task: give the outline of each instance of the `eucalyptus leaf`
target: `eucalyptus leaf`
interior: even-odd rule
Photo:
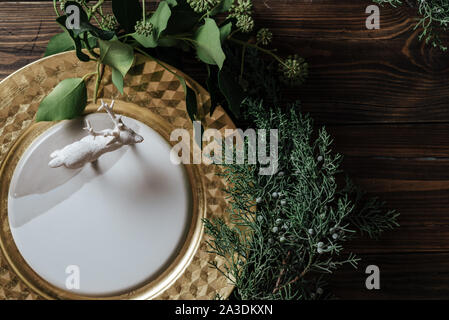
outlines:
[[[231,32],[232,30],[232,22],[228,22],[228,23],[221,27],[220,30],[220,40],[222,44],[224,43]]]
[[[66,27],[66,22],[65,24],[67,17],[65,15],[58,17],[56,20],[57,22],[61,27],[69,36],[71,38],[75,48],[77,57],[82,61],[86,62],[90,60],[90,57],[86,54],[82,52],[82,48],[83,48],[80,38],[77,36],[75,36],[73,30]]]
[[[112,39],[115,34],[113,31],[105,30],[99,28],[91,24],[88,16],[81,5],[78,3],[73,1],[69,1],[65,4],[65,8],[70,5],[78,7],[80,14],[79,28],[70,29],[75,37],[77,37],[86,32],[90,32],[94,36],[104,40],[108,40]]]
[[[166,0],[166,1],[170,6],[174,7],[178,5],[178,4],[176,0]]]
[[[89,21],[87,13],[85,12],[83,7],[78,2],[72,1],[67,1],[64,6],[64,12],[66,16],[70,16],[76,13],[68,13],[67,11],[67,7],[70,6],[75,6],[79,9],[80,17],[79,15],[80,22],[83,21]],[[73,30],[75,30],[74,28]]]
[[[208,77],[206,81],[207,88],[211,98],[211,102],[210,115],[212,116],[213,112],[214,112],[216,107],[220,104],[223,97],[220,92],[220,90],[218,86],[218,68],[214,66],[205,65],[207,66],[208,73]]]
[[[197,117],[198,112],[197,105],[197,100],[195,92],[190,88],[191,87],[186,86],[186,108],[191,121],[195,121]]]
[[[110,40],[114,37],[115,33],[113,31],[105,30],[98,28],[87,22],[80,21],[80,26],[84,31],[88,31],[89,32],[94,36],[100,39],[105,40]]]
[[[220,13],[226,12],[230,10],[234,1],[235,0],[222,0],[219,5],[214,8],[210,13],[211,16],[213,16]]]
[[[134,52],[132,47],[117,40],[106,41],[99,39],[100,55],[100,61],[105,64],[116,69],[124,78],[131,67],[134,61]]]
[[[138,21],[142,19],[142,8],[140,2],[137,0],[112,0],[112,9],[115,17],[120,25],[126,32],[131,33],[135,31],[134,27]]]
[[[124,78],[118,69],[112,68],[112,81],[115,86],[119,91],[122,95],[124,93],[123,89],[124,85]]]
[[[44,56],[48,56],[62,52],[73,50],[75,47],[72,39],[68,33],[67,32],[63,32],[52,37],[49,42],[45,51]]]
[[[178,79],[183,87],[185,93],[186,103],[186,109],[190,119],[193,121],[197,120],[198,112],[197,98],[196,94],[194,90],[188,86],[184,78],[175,73],[168,69],[163,65],[161,65],[175,75]]]
[[[175,73],[170,70],[165,66],[158,61],[157,62],[166,69],[177,77],[183,87],[185,93],[186,103],[186,109],[190,119],[193,121],[197,120],[198,112],[197,96],[194,90],[188,86],[184,78]]]
[[[220,35],[220,31],[214,19],[209,18],[205,18],[205,24],[198,28],[198,29],[194,36],[194,41],[198,58],[207,64],[216,65],[221,69],[226,58],[221,46]]]
[[[87,41],[83,41],[83,47],[86,48],[87,48],[88,45],[90,48],[94,48],[97,47],[98,44],[97,39],[96,37],[90,34],[88,34],[87,39]]]
[[[190,6],[187,2],[183,1],[176,6],[171,8],[172,13],[170,18],[166,29],[164,33],[167,34],[172,35],[184,33],[190,33],[200,19],[202,14],[194,12]]]
[[[148,20],[152,23],[153,27],[153,32],[150,36],[146,36],[136,33],[136,32],[132,34],[133,38],[137,40],[140,44],[146,48],[154,48],[158,46],[158,40],[162,33],[166,28],[171,15],[171,10],[169,5],[167,1],[161,1],[157,9],[153,14]]]
[[[54,88],[52,92],[43,99],[39,106],[36,116],[36,122],[43,121],[53,121],[67,119],[72,119],[82,114],[87,104],[87,89],[84,80],[81,78],[69,78],[62,81]]]
[[[221,69],[218,74],[218,82],[220,90],[226,99],[228,103],[229,108],[233,114],[237,117],[240,115],[240,109],[242,101],[245,99],[245,95],[242,89],[239,85],[225,69]]]

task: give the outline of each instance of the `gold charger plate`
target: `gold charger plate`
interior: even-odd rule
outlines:
[[[18,147],[27,145],[41,132],[52,124],[34,124],[34,117],[41,99],[51,91],[59,81],[71,77],[81,77],[95,68],[95,62],[81,63],[71,51],[39,60],[19,70],[0,83],[0,164],[3,168],[4,174],[0,179],[0,209],[2,245],[7,255],[0,254],[0,299],[81,298],[62,292],[55,295],[26,264],[21,256],[12,254],[13,241],[7,217],[7,196],[9,188],[9,179],[4,178],[12,175],[15,166],[13,160],[18,160],[19,156]],[[166,137],[167,131],[176,128],[182,128],[192,131],[192,125],[186,112],[183,88],[175,76],[153,61],[138,54],[135,64],[125,79],[124,95],[120,94],[112,84],[111,74],[107,68],[99,92],[99,97],[117,100],[126,106],[117,112],[139,118],[151,126],[157,124],[155,130]],[[188,238],[191,242],[184,246],[178,258],[161,276],[137,289],[113,298],[200,299],[212,299],[217,293],[226,298],[233,288],[222,274],[209,266],[208,261],[215,260],[221,265],[221,259],[207,252],[206,238],[201,222],[190,228]],[[227,202],[222,191],[225,187],[226,182],[216,175],[220,167],[212,165],[196,165],[189,170],[195,190],[199,191],[198,199],[204,199],[203,206],[201,200],[197,201],[199,212],[195,219],[199,221],[203,214],[207,217],[225,217]],[[172,69],[178,74],[184,76],[187,82],[197,93],[200,112],[204,127],[218,129],[224,134],[224,129],[235,127],[228,115],[221,108],[217,108],[213,115],[209,117],[210,97],[204,88],[178,70]],[[88,84],[88,96],[93,96],[94,79],[89,79]],[[140,115],[140,108],[145,108]]]

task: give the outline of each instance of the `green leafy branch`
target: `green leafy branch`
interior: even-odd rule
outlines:
[[[211,114],[217,105],[223,105],[237,118],[240,114],[240,107],[245,95],[246,84],[242,83],[246,53],[248,48],[255,49],[274,59],[279,65],[281,79],[292,85],[301,84],[307,75],[307,65],[303,59],[296,55],[290,56],[284,59],[277,55],[276,51],[265,48],[272,41],[273,35],[268,29],[264,28],[253,34],[255,24],[252,15],[252,0],[161,0],[155,12],[147,12],[145,1],[131,0],[112,0],[112,15],[103,13],[104,0],[94,1],[83,0],[69,1],[53,1],[54,9],[63,32],[51,38],[45,53],[46,56],[74,49],[78,58],[82,61],[96,61],[96,70],[72,81],[61,82],[40,104],[36,121],[49,121],[74,118],[82,113],[87,102],[85,81],[92,76],[96,78],[93,101],[96,101],[105,67],[111,69],[113,85],[124,95],[124,79],[134,63],[136,53],[142,54],[152,59],[175,75],[183,86],[186,96],[187,112],[192,120],[199,118],[195,91],[189,87],[184,78],[177,74],[161,61],[157,49],[168,48],[182,51],[205,64],[210,78],[205,82],[212,96]],[[227,58],[223,49],[226,44],[235,45],[241,48],[241,67],[238,74],[227,62]],[[71,21],[73,13],[66,11],[76,5],[80,14],[79,29],[67,28],[67,21]]]
[[[258,165],[223,165],[223,175],[229,186],[226,191],[230,200],[230,222],[226,223],[223,219],[204,220],[208,238],[209,252],[219,255],[221,262],[214,260],[209,263],[225,276],[235,287],[234,297],[240,299],[323,299],[329,297],[331,293],[326,289],[328,276],[340,267],[347,264],[356,267],[359,260],[354,254],[343,252],[345,242],[355,238],[357,231],[376,237],[382,232],[398,226],[397,221],[398,214],[392,210],[385,210],[379,200],[364,196],[349,180],[342,189],[337,182],[340,171],[341,156],[332,152],[332,139],[323,127],[317,133],[309,116],[299,113],[297,104],[290,106],[286,112],[276,108],[266,108],[261,101],[249,99],[245,101],[247,114],[255,127],[263,129],[279,128],[279,172],[273,176],[260,176]]]
[[[439,47],[442,51],[447,51],[447,46],[440,37],[441,33],[448,32],[449,30],[449,0],[374,0],[374,2],[384,5],[387,4],[396,7],[402,5],[406,5],[418,8],[419,17],[414,29],[423,28],[419,35],[419,40],[422,40],[434,47]]]

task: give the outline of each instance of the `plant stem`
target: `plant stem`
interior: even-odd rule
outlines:
[[[97,100],[98,91],[101,80],[101,75],[100,68],[102,64],[98,60],[97,64],[96,77],[96,81],[95,86],[93,100],[95,104]]]
[[[142,0],[142,9],[143,21],[144,25],[146,21],[146,13],[145,6],[146,0]]]
[[[244,70],[244,65],[246,50],[247,47],[245,45],[242,50],[241,64],[240,73],[240,78],[244,77],[243,76]]]
[[[97,72],[93,72],[85,74],[82,78],[83,81],[87,78],[93,75],[97,74]]]
[[[260,47],[254,44],[253,44],[239,40],[234,38],[229,38],[228,36],[228,40],[241,45],[245,47],[249,47],[254,48],[266,54],[271,56],[280,63],[280,64],[285,65],[285,64],[281,58],[280,58],[275,54],[271,51]]]
[[[59,12],[57,8],[57,0],[53,0],[53,4],[54,10],[56,14],[58,17],[60,16]]]
[[[119,40],[132,35],[132,33],[127,33],[129,34],[125,34],[118,37]]]
[[[103,28],[102,24],[100,22],[96,16],[97,15],[93,14],[93,17],[95,21],[96,21],[100,28]]]
[[[99,56],[100,55],[96,54],[90,46],[88,40],[88,38],[87,33],[84,33],[83,36],[83,42],[84,42],[86,47],[88,51],[93,57],[98,58]]]
[[[91,12],[94,13],[95,13],[95,12],[97,9],[99,7],[103,4],[104,0],[98,0],[98,2],[92,7]]]

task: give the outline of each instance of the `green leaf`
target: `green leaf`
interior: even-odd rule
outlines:
[[[166,0],[166,1],[169,5],[173,7],[177,6],[177,4],[178,4],[176,0]]]
[[[195,121],[198,113],[197,105],[197,101],[195,92],[189,87],[185,84],[186,100],[186,106],[188,114],[191,120],[191,121]]]
[[[165,1],[161,1],[157,9],[149,19],[149,21],[153,24],[154,30],[151,36],[146,36],[135,33],[132,34],[133,38],[137,40],[140,44],[146,48],[153,48],[157,47],[159,38],[162,33],[166,28],[171,15],[171,10],[169,4]]]
[[[199,59],[208,64],[217,65],[221,69],[226,58],[221,46],[220,35],[220,31],[214,20],[210,18],[206,18],[203,26],[199,27],[197,31],[194,36],[195,43],[197,55]]]
[[[84,80],[80,78],[70,78],[64,80],[57,85],[50,94],[43,99],[39,106],[36,116],[36,122],[43,121],[53,121],[67,119],[72,119],[82,114],[87,104],[87,89]]]
[[[198,110],[197,97],[195,91],[188,86],[184,78],[173,72],[166,67],[158,61],[158,63],[177,77],[183,87],[185,94],[186,102],[186,106],[187,112],[191,121],[195,121],[197,118],[198,114]]]
[[[213,66],[206,65],[207,67],[208,73],[208,77],[206,81],[207,88],[211,98],[211,102],[210,115],[212,116],[213,112],[214,112],[216,107],[220,104],[223,98],[221,94],[220,90],[218,86],[218,68]]]
[[[134,52],[132,47],[117,40],[110,41],[106,41],[99,39],[100,55],[100,61],[105,64],[116,69],[124,78],[131,67],[134,61]]]
[[[124,78],[120,72],[117,69],[113,68],[112,69],[112,81],[113,83],[122,95],[124,92],[123,93],[124,82]]]
[[[87,41],[83,41],[83,48],[87,48],[88,45],[90,48],[94,48],[97,47],[97,39],[96,37],[89,34],[88,33]]]
[[[82,45],[81,41],[79,37],[74,35],[74,31],[71,29],[67,29],[66,25],[66,21],[67,17],[65,15],[58,17],[56,20],[57,22],[61,27],[70,37],[71,38],[75,48],[77,57],[82,61],[86,62],[90,60],[89,56],[82,52]]]
[[[75,47],[71,37],[70,36],[67,32],[63,32],[52,37],[49,42],[45,51],[44,56],[48,56],[62,52],[73,50]]]
[[[214,8],[211,12],[210,15],[213,16],[217,14],[229,11],[233,4],[234,0],[222,0],[219,5]]]
[[[227,38],[231,32],[232,28],[232,22],[230,22],[220,28],[220,40],[222,44]]]
[[[70,1],[65,4],[65,9],[69,5],[77,6],[80,11],[80,20],[78,29],[71,29],[73,32],[73,36],[77,37],[86,32],[90,32],[94,36],[104,40],[108,40],[112,39],[115,34],[113,31],[103,30],[91,24],[88,17],[83,8],[79,3]]]
[[[114,15],[119,23],[121,27],[123,27],[127,33],[131,33],[135,31],[134,27],[138,21],[142,19],[142,8],[138,0],[112,0],[112,8]]]
[[[71,14],[67,15],[67,11],[66,11],[68,6],[74,6],[78,7],[80,14],[80,22],[83,21],[89,21],[88,16],[81,5],[78,3],[74,1],[67,1],[64,6],[64,13],[66,13],[65,16],[69,16],[73,15],[75,13],[69,13]],[[73,30],[75,30],[74,28]]]
[[[88,22],[81,21],[80,24],[80,28],[85,31],[89,31],[92,35],[100,39],[104,40],[108,40],[112,39],[115,35],[116,34],[112,31],[107,30],[103,30],[94,26]]]
[[[165,31],[166,34],[174,35],[184,33],[188,33],[192,31],[192,30],[200,19],[202,15],[193,11],[193,10],[187,2],[184,1],[180,3],[175,7],[171,8],[172,13]]]
[[[226,99],[228,103],[229,108],[233,114],[237,117],[240,115],[240,108],[241,104],[245,97],[245,95],[243,91],[236,81],[235,82],[233,78],[226,70],[223,69],[219,71],[218,77],[218,81],[220,90]]]

